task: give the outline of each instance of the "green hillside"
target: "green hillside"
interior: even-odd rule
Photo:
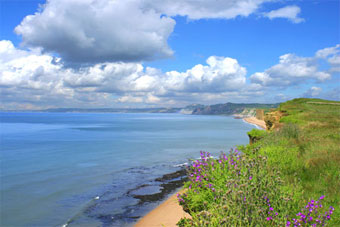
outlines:
[[[340,199],[340,102],[316,99],[295,99],[280,105],[278,109],[283,115],[280,121],[284,126],[279,131],[270,133],[255,145],[260,147],[259,153],[268,157],[268,164],[279,168],[287,184],[294,188],[297,180],[301,188],[303,201],[312,198],[316,198],[321,195],[326,195],[325,200],[328,204],[338,208],[335,212],[332,220],[340,227],[340,211],[339,207]]]
[[[189,171],[189,181],[185,187],[189,190],[178,196],[181,206],[192,215],[192,219],[183,219],[179,222],[180,226],[309,226],[340,226],[340,102],[315,99],[295,99],[281,104],[275,111],[268,114],[267,123],[274,125],[273,130],[266,133],[253,130],[248,134],[252,138],[257,138],[252,145],[242,146],[230,154],[222,154],[218,160],[210,158],[208,154],[202,153],[202,159],[196,161]]]

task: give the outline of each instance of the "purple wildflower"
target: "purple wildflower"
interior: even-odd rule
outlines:
[[[268,220],[266,221],[272,220],[272,217],[270,216],[266,218]]]

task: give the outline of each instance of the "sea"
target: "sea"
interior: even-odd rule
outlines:
[[[246,132],[256,127],[233,117],[223,116],[192,115],[159,113],[16,113],[2,112],[0,118],[0,227],[43,226],[132,226],[139,218],[154,208],[176,190],[177,184],[173,184],[169,181],[179,182],[183,176],[167,179],[167,175],[179,171],[193,160],[198,159],[201,151],[210,152],[214,157],[218,157],[221,151],[226,152],[238,145],[249,143]],[[165,189],[168,182],[174,187]]]

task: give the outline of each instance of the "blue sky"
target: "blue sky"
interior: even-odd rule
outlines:
[[[8,109],[34,109],[54,107],[135,107],[184,106],[191,103],[258,102],[266,103],[279,102],[298,97],[312,97],[339,100],[340,80],[340,1],[314,0],[288,1],[262,0],[197,1],[139,0],[116,1],[92,0],[52,0],[48,2],[35,0],[1,0],[0,68],[1,108]]]

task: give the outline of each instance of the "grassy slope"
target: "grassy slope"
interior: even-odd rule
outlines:
[[[281,171],[288,184],[292,187],[296,187],[296,180],[298,180],[303,192],[302,197],[305,201],[311,198],[318,198],[321,194],[326,196],[326,206],[332,205],[336,208],[330,224],[335,224],[340,226],[340,125],[340,102],[315,99],[294,99],[280,105],[278,109],[286,115],[281,118],[280,122],[284,123],[285,127],[280,131],[271,133],[256,145],[261,147],[260,152],[268,157],[269,165],[278,167]]]
[[[186,186],[188,188],[187,192],[179,197],[181,205],[193,216],[192,220],[182,220],[182,226],[226,226],[234,224],[240,226],[251,226],[255,225],[268,226],[280,226],[285,225],[287,214],[292,219],[311,199],[318,200],[321,195],[325,195],[323,202],[324,208],[331,206],[336,207],[328,226],[340,226],[340,102],[329,101],[316,99],[295,99],[279,105],[278,110],[284,114],[280,121],[285,124],[280,130],[267,133],[251,131],[250,135],[262,138],[253,144],[239,147],[244,156],[237,162],[235,156],[228,156],[229,161],[222,159],[218,160],[196,161],[196,167],[191,168],[189,173],[193,174]],[[270,214],[274,219],[267,222],[268,209],[263,203],[263,195],[269,195],[272,205],[278,212],[278,216]],[[196,181],[197,174],[204,177],[203,181]],[[287,202],[284,198],[290,198]]]

